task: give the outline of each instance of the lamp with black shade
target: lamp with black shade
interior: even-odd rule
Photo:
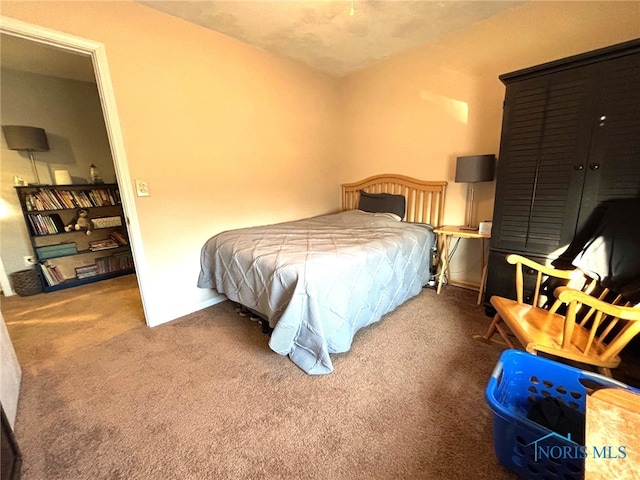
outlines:
[[[7,143],[7,147],[11,150],[22,151],[28,152],[31,161],[34,174],[36,181],[35,185],[41,185],[33,154],[33,152],[40,152],[49,151],[49,146],[47,136],[45,130],[38,127],[11,125],[3,125],[2,128]]]
[[[474,231],[478,229],[477,225],[474,225],[475,191],[475,183],[482,182],[492,181],[494,178],[496,158],[494,154],[484,154],[482,155],[463,156],[457,158],[456,167],[455,182],[460,183],[464,182],[468,183],[466,221],[466,225],[460,227],[461,229]]]

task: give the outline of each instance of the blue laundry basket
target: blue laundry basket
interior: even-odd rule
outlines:
[[[584,414],[588,389],[596,387],[616,387],[639,391],[613,379],[566,365],[518,350],[505,350],[501,356],[485,390],[485,400],[494,413],[494,445],[496,456],[502,464],[524,478],[533,480],[568,479],[582,480],[584,467],[584,447],[565,437],[527,418],[527,414],[533,405],[542,399],[552,397]],[[562,455],[549,455],[549,452],[562,452]]]

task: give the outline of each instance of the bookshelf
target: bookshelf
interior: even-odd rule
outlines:
[[[36,268],[45,293],[128,274],[135,272],[118,188],[117,184],[91,184],[87,185],[36,185],[15,187],[19,200],[36,262]],[[79,209],[87,210],[91,228],[75,229]]]

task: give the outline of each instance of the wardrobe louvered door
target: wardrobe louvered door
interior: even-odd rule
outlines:
[[[571,241],[574,236],[585,174],[584,165],[588,157],[589,141],[592,125],[588,115],[593,109],[593,66],[586,66],[579,69],[561,72],[553,76],[538,77],[520,82],[508,89],[505,100],[503,133],[498,168],[494,225],[492,231],[492,248],[549,254]]]
[[[625,56],[608,61],[603,64],[606,68],[601,69],[599,83],[607,86],[599,92],[597,109],[594,116],[596,124],[593,130],[589,158],[585,166],[585,185],[580,207],[580,214],[577,228],[578,232],[587,223],[593,211],[605,201],[623,198],[632,198],[640,196],[640,54]]]
[[[542,263],[568,267],[575,251],[567,249],[597,214],[598,207],[608,200],[640,196],[640,39],[630,42],[500,76],[506,88],[492,232],[485,297],[486,307],[492,294],[515,298],[513,266],[506,264],[504,257],[510,253],[518,253]]]

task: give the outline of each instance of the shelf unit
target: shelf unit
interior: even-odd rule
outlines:
[[[15,187],[17,192],[36,262],[36,269],[45,292],[60,290],[119,276],[134,273],[134,269],[126,223],[117,184],[90,184],[86,185],[35,185]],[[76,217],[78,209],[87,209],[93,227],[90,236],[86,230],[65,229]]]

